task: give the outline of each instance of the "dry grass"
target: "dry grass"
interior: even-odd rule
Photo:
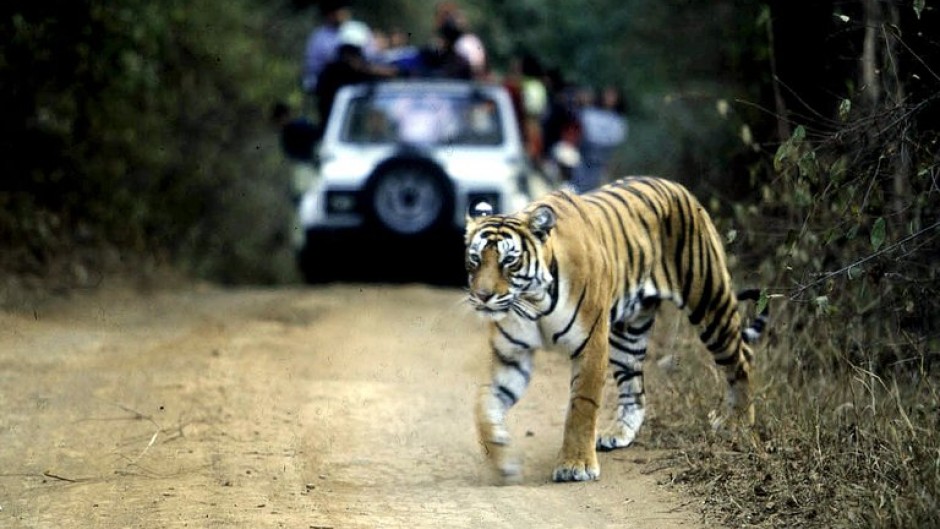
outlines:
[[[940,382],[927,366],[908,366],[889,375],[876,373],[846,356],[822,333],[831,322],[808,319],[799,307],[776,306],[769,336],[757,350],[759,360],[757,381],[758,421],[752,432],[712,433],[706,415],[721,402],[722,381],[688,324],[677,325],[678,314],[661,317],[648,368],[651,416],[641,441],[677,454],[667,461],[672,482],[704,497],[709,516],[731,527],[940,527]],[[672,350],[681,351],[672,362],[659,361]],[[801,332],[791,333],[795,320],[807,324]],[[842,329],[841,336],[854,331]]]

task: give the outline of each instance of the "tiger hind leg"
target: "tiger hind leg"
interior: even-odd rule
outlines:
[[[746,426],[752,426],[755,422],[755,409],[750,378],[751,370],[751,363],[747,354],[743,353],[732,354],[733,360],[725,364],[719,359],[715,359],[724,371],[728,386],[724,403],[724,408],[722,412],[715,411],[710,414],[710,422],[713,429],[718,430],[730,423],[739,422]],[[747,349],[747,345],[742,344],[740,349]]]
[[[753,355],[749,347],[743,339],[741,319],[735,309],[723,315],[716,315],[712,321],[707,323],[704,331],[700,337],[713,356],[715,362],[724,373],[728,385],[723,412],[713,412],[710,417],[711,424],[714,429],[720,429],[730,421],[739,421],[750,427],[755,421],[755,411],[751,383],[751,378]]]
[[[655,319],[656,307],[652,307],[642,311],[630,324],[618,323],[612,326],[609,337],[610,351],[610,365],[618,390],[618,400],[615,420],[605,432],[598,436],[596,444],[598,450],[608,451],[629,446],[635,439],[645,419],[645,394],[643,378],[643,367],[649,336]]]

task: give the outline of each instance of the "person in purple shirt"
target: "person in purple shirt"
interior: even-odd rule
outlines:
[[[302,79],[302,89],[308,93],[313,93],[316,88],[318,77],[325,66],[336,58],[336,52],[339,46],[339,28],[343,23],[351,18],[352,14],[349,1],[340,0],[323,0],[319,6],[322,23],[311,34],[306,43]]]

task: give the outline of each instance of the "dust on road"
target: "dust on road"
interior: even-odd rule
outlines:
[[[553,460],[560,446],[568,379],[568,360],[558,355],[539,353],[531,390],[509,416],[516,447],[525,457],[525,477],[519,485],[496,487],[484,464],[473,425],[473,400],[486,376],[488,357],[480,322],[462,305],[460,291],[419,286],[347,286],[285,289],[224,289],[207,286],[142,294],[127,288],[107,289],[37,306],[35,310],[0,313],[0,527],[116,527],[463,528],[689,528],[702,526],[693,500],[681,498],[657,484],[652,455],[639,447],[601,455],[602,479],[592,483],[556,484],[549,480]]]

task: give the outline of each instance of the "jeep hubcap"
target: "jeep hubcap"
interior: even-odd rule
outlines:
[[[376,187],[374,207],[379,220],[387,227],[397,232],[405,234],[415,234],[430,228],[438,218],[443,208],[443,199],[438,185],[431,176],[414,171],[395,171],[383,177]]]

